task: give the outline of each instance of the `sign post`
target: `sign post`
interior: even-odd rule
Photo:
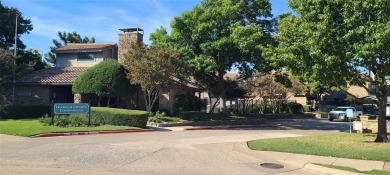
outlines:
[[[350,133],[352,133],[352,120],[351,122],[353,115],[353,110],[351,109],[347,109],[346,111],[346,115],[349,119],[350,127]]]
[[[88,125],[90,125],[90,107],[89,103],[55,103],[53,106],[53,113],[58,115],[65,114],[88,114]],[[52,120],[52,124],[54,124],[53,122],[54,116],[53,114]]]

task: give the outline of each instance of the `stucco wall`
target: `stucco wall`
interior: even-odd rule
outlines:
[[[77,61],[77,53],[60,53],[56,54],[57,56],[57,63],[56,63],[58,67],[90,67],[95,65],[104,60],[104,58],[115,58],[116,56],[116,49],[109,49],[111,50],[106,50],[102,52],[90,53],[95,55],[95,60],[87,61]]]
[[[374,120],[369,119],[368,116],[362,116],[360,117],[360,121],[362,124],[362,130],[358,130],[358,132],[363,133],[377,133],[378,131],[378,120],[372,119]],[[390,133],[390,120],[387,120],[387,132]],[[359,122],[358,120],[357,122]]]
[[[290,95],[287,100],[290,101],[295,101],[297,103],[304,105],[306,105],[307,98],[304,96],[298,96]]]

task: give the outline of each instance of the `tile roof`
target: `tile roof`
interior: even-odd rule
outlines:
[[[231,80],[235,81],[239,78],[239,74],[235,72],[228,72],[224,75],[224,79],[227,80]]]
[[[182,87],[189,88],[194,90],[198,90],[202,89],[197,85],[196,79],[195,81],[194,77],[191,76],[187,81],[188,82],[181,82],[178,78],[174,77],[171,78],[172,81],[177,85]]]
[[[68,43],[68,44],[62,47],[58,48],[52,50],[53,53],[70,53],[89,52],[99,52],[117,47],[118,46],[114,43]]]
[[[49,84],[56,85],[54,84],[61,85],[69,85],[73,84],[74,80],[83,72],[89,68],[90,67],[54,67],[45,69],[35,71],[25,76],[24,76],[17,81],[18,84]]]

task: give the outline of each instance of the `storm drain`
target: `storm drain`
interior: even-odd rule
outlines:
[[[280,164],[272,163],[263,163],[259,165],[262,167],[272,169],[279,169],[284,168],[284,166]]]

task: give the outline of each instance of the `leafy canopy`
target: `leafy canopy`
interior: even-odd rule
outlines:
[[[125,68],[113,59],[108,59],[88,69],[84,72],[78,77],[76,79],[71,90],[75,93],[91,93],[95,94],[99,96],[118,97],[126,96],[130,94],[130,86],[129,82],[126,78]]]
[[[16,14],[18,19],[17,28],[17,35],[19,36],[20,35],[25,33],[29,33],[33,28],[33,26],[30,19],[24,19],[21,12],[18,9],[14,8],[10,8],[6,6],[3,5],[1,1],[0,2],[0,48],[2,48],[6,50],[9,50],[9,48],[13,47],[15,42],[15,34]],[[20,39],[20,37],[17,38],[17,47],[20,51],[21,50],[25,49],[26,47]]]
[[[129,52],[125,55],[125,59],[124,64],[128,72],[128,77],[131,83],[135,85],[139,85],[143,91],[144,99],[147,111],[150,112],[152,107],[159,97],[161,92],[162,88],[168,88],[172,85],[179,85],[184,82],[186,82],[187,74],[188,70],[187,69],[186,63],[182,58],[181,60],[181,55],[177,52],[167,48],[166,49],[159,47],[149,47],[145,45],[141,44],[133,43]]]
[[[265,55],[280,66],[284,66],[293,74],[299,77],[311,85],[311,90],[319,89],[324,87],[329,88],[335,88],[343,90],[349,85],[357,85],[364,88],[370,93],[370,89],[366,86],[370,83],[374,84],[377,88],[375,94],[378,99],[377,103],[379,107],[378,133],[376,141],[380,141],[387,140],[386,129],[385,107],[387,103],[387,96],[389,95],[388,78],[390,71],[390,1],[384,0],[350,1],[306,0],[288,0],[289,5],[296,13],[296,15],[286,15],[281,20],[278,29],[279,32],[276,38],[279,43],[278,47],[267,47]]]
[[[264,59],[258,45],[273,44],[272,32],[274,25],[274,20],[269,19],[271,16],[271,5],[268,0],[203,0],[200,5],[194,6],[192,10],[187,11],[176,17],[171,22],[172,33],[169,36],[164,28],[159,28],[155,33],[151,34],[152,45],[155,46],[169,47],[174,48],[186,56],[191,67],[194,71],[195,78],[208,89],[213,88],[222,99],[226,99],[226,94],[229,84],[224,83],[224,75],[234,66],[238,67],[241,71],[241,77],[249,76],[254,69],[261,71],[270,71],[269,62]]]

